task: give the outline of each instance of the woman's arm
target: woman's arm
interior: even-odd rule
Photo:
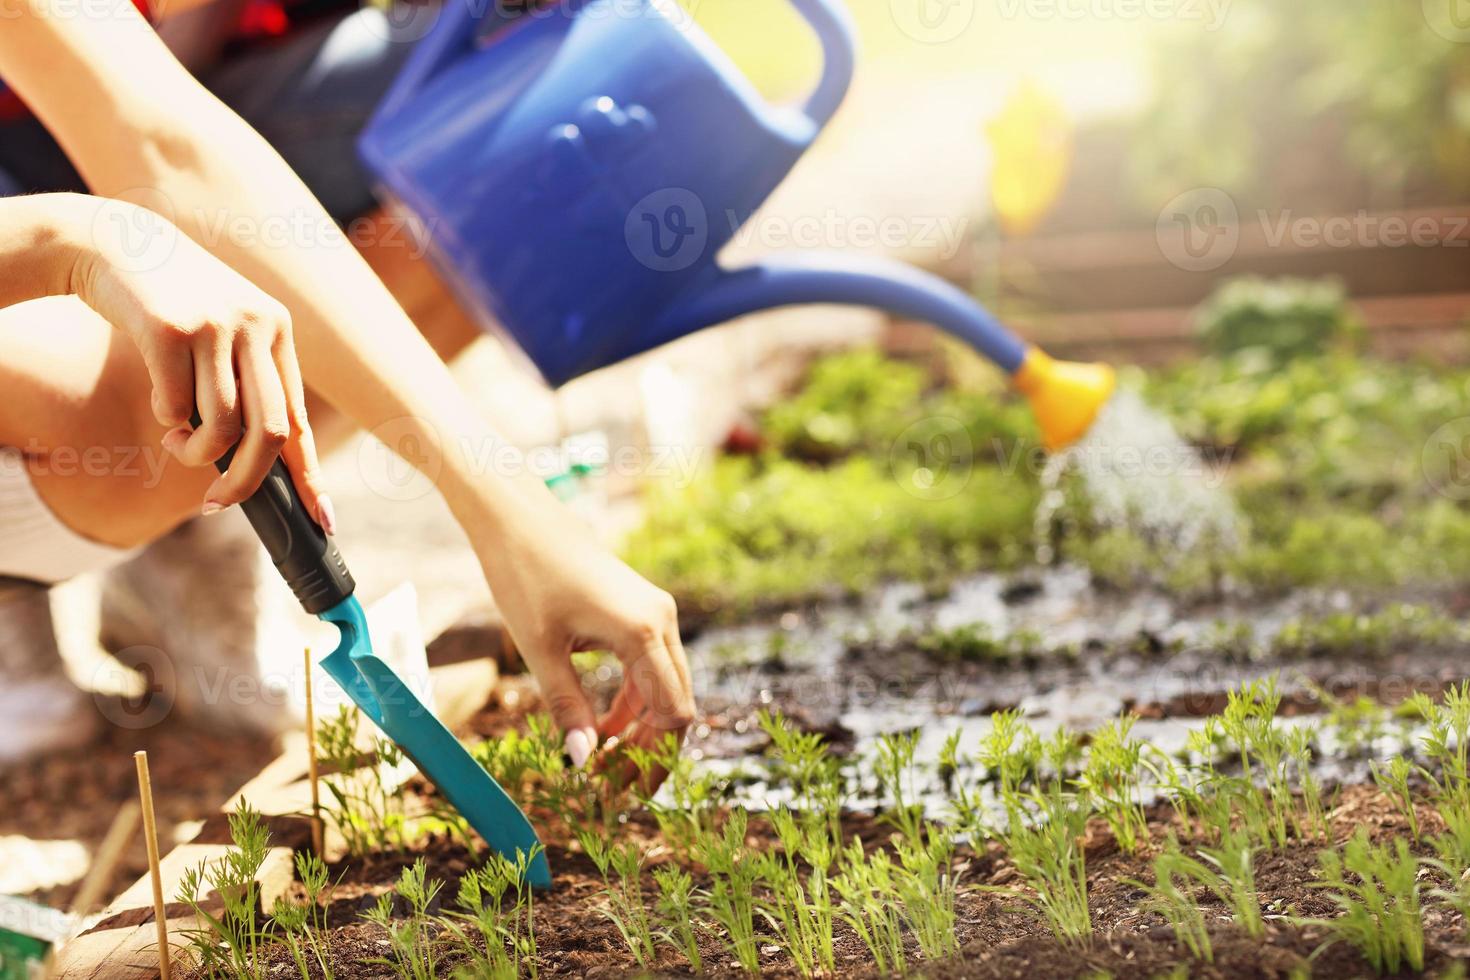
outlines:
[[[687,726],[693,712],[692,692],[672,601],[596,546],[530,473],[489,473],[476,461],[500,458],[484,451],[498,439],[467,402],[431,348],[295,175],[265,142],[188,74],[137,13],[123,3],[97,17],[64,0],[21,0],[20,13],[0,30],[0,75],[13,84],[60,142],[95,193],[145,202],[285,305],[294,322],[297,349],[308,385],[370,432],[390,423],[401,444],[416,445],[414,464],[434,480],[479,555],[492,591],[554,714],[567,732],[573,756],[595,739],[593,714],[569,660],[573,649],[612,649],[626,667],[625,694],[601,732],[614,735],[631,722],[630,739],[646,743]],[[295,431],[282,454],[295,472],[303,463]],[[282,228],[292,230],[284,243],[275,236]]]
[[[305,431],[305,395],[292,350],[289,316],[281,305],[153,213],[130,204],[76,194],[51,194],[0,199],[0,306],[53,295],[76,295],[132,339],[146,363],[152,385],[154,416],[175,427],[164,436],[164,447],[183,460],[202,454],[211,462],[236,443],[242,424],[246,434],[226,474],[219,476],[205,492],[203,511],[207,514],[244,501],[258,488],[295,425]],[[330,503],[321,489],[315,452],[308,437],[300,443],[304,464],[298,484],[308,509],[330,533],[333,522]],[[197,434],[185,425],[196,405],[206,423]]]

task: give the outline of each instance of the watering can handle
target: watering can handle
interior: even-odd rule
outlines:
[[[824,63],[822,76],[804,106],[804,114],[820,129],[829,121],[845,97],[853,76],[856,58],[856,33],[849,14],[841,0],[790,0],[815,32],[822,46]]]
[[[488,21],[498,21],[503,25],[516,19],[504,10],[508,5],[490,0],[444,0],[428,32],[415,44],[414,51],[400,70],[389,91],[380,103],[376,113],[377,118],[385,118],[395,112],[445,67],[474,51],[477,39],[489,29],[481,26]]]

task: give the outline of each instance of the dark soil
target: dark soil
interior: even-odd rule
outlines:
[[[1285,917],[1332,917],[1335,906],[1314,886],[1317,845],[1303,844],[1258,855],[1256,871],[1267,927],[1264,938],[1252,938],[1232,926],[1225,907],[1206,901],[1202,907],[1219,915],[1211,930],[1216,956],[1213,964],[1193,963],[1159,916],[1141,910],[1143,894],[1129,879],[1151,880],[1151,854],[1121,854],[1105,824],[1094,821],[1087,842],[1089,889],[1095,937],[1090,949],[1063,947],[1019,900],[977,886],[1016,887],[1019,875],[997,847],[957,855],[955,868],[962,886],[958,907],[960,956],[944,962],[919,966],[921,974],[941,980],[1102,976],[1153,979],[1187,963],[1192,978],[1287,977],[1309,965],[1313,977],[1372,977],[1363,957],[1346,944],[1329,944],[1325,929],[1289,923]],[[535,920],[540,976],[594,979],[642,976],[613,924],[597,911],[606,886],[581,849],[553,842],[547,850],[555,878],[552,892],[536,895]],[[333,868],[339,879],[328,912],[334,969],[338,977],[389,980],[395,974],[380,961],[389,952],[383,931],[359,918],[416,858],[424,858],[430,875],[446,883],[442,895],[450,897],[474,858],[457,842],[441,836],[423,841],[412,853],[385,855]],[[1370,785],[1340,788],[1330,815],[1336,841],[1343,841],[1362,825],[1378,840],[1407,835],[1407,825],[1388,800]],[[1436,908],[1426,913],[1427,973],[1439,974],[1457,960],[1470,960],[1465,921],[1458,914]],[[875,976],[867,950],[853,933],[840,926],[835,944],[841,976]],[[663,845],[653,821],[645,814],[631,814],[619,831],[645,844],[653,863],[680,859]],[[843,822],[849,836],[858,835],[871,848],[884,846],[891,829],[872,815],[852,814]],[[709,976],[741,976],[741,971],[708,937],[701,945]],[[763,975],[781,978],[798,976],[783,954],[767,944]],[[668,948],[660,948],[659,975],[689,976],[683,957]],[[1155,842],[1163,839],[1170,811],[1160,806],[1153,813]],[[271,953],[270,971],[295,973],[283,949]],[[1422,807],[1418,817],[1427,835],[1442,830],[1433,811]],[[753,821],[751,843],[770,844],[770,834],[760,821]],[[656,887],[646,873],[644,890],[651,903]],[[442,976],[452,973],[453,961],[441,964]]]

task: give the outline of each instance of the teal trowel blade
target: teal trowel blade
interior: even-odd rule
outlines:
[[[319,615],[322,620],[335,624],[343,636],[338,648],[320,662],[323,667],[390,740],[394,742],[493,849],[514,861],[519,854],[535,854],[526,871],[527,881],[537,889],[552,886],[549,865],[535,829],[518,806],[388,665],[373,654],[364,612],[356,597],[350,597]]]

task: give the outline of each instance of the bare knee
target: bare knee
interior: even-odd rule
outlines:
[[[185,469],[165,453],[160,442],[164,429],[151,417],[151,384],[140,355],[127,339],[78,302],[65,298],[18,305],[0,310],[0,382],[7,394],[0,412],[0,442],[23,452],[37,493],[63,523],[84,536],[106,544],[130,547],[160,536],[195,511],[211,477]]]

